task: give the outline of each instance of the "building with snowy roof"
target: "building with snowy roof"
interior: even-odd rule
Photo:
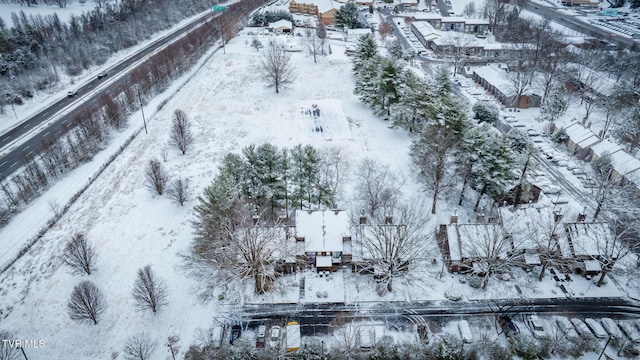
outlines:
[[[502,68],[495,64],[489,64],[489,65],[473,68],[472,79],[490,93],[505,106],[513,106],[524,109],[531,107],[540,107],[541,97],[534,89],[526,89],[521,95],[518,100],[517,93],[512,83],[509,79],[509,70]]]
[[[278,34],[278,33],[282,34],[283,33],[291,33],[293,26],[292,22],[284,19],[282,19],[272,23],[269,23],[268,28],[272,29],[274,33]]]
[[[301,0],[300,2],[293,0],[291,0],[289,4],[289,11],[292,13],[305,14],[317,16],[319,21],[320,21],[325,25],[330,25],[334,23],[334,18],[336,10],[340,8],[343,4],[342,2],[331,0]]]
[[[589,155],[591,147],[601,142],[600,138],[594,134],[592,130],[584,126],[582,123],[575,121],[566,127],[565,130],[569,138],[567,145],[570,152],[576,156],[583,159]]]
[[[297,246],[296,254],[305,257],[308,265],[319,271],[332,271],[336,267],[341,265],[346,261],[350,260],[351,252],[350,218],[346,211],[340,210],[297,210],[295,214],[295,238]]]
[[[458,223],[458,216],[452,215],[450,224],[441,224],[436,234],[438,245],[442,252],[448,269],[452,272],[477,272],[482,270],[482,264],[491,261],[509,261],[512,266],[531,268],[542,265],[542,256],[554,256],[562,271],[576,271],[587,275],[600,273],[601,269],[599,264],[603,261],[604,250],[611,242],[613,234],[607,223],[585,221],[587,215],[580,213],[575,220],[565,221],[559,211],[529,207],[516,208],[504,207],[498,209],[496,216],[485,218],[484,214],[479,215],[475,223]]]
[[[444,17],[440,14],[422,13],[411,14],[412,24],[429,23],[435,30],[461,32],[471,34],[487,34],[489,23],[486,19],[470,19],[462,17]]]

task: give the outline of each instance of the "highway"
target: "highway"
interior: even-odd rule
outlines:
[[[192,30],[216,14],[212,12],[206,12],[184,26],[165,36],[156,40],[138,52],[109,69],[107,77],[102,79],[93,78],[81,85],[77,85],[69,90],[77,89],[79,94],[72,98],[65,97],[53,102],[43,110],[14,127],[0,136],[0,147],[2,155],[0,159],[0,179],[7,178],[21,167],[26,157],[37,154],[43,140],[47,138],[57,138],[65,134],[72,127],[74,114],[91,106],[105,93],[112,92],[121,84],[127,82],[127,73],[131,71],[133,65],[142,60],[167,44]]]

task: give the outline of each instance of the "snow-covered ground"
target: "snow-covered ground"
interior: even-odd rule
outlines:
[[[139,133],[124,152],[96,179],[97,170],[119,146],[143,125],[140,113],[133,114],[130,128],[117,134],[109,147],[94,159],[66,176],[0,231],[0,239],[16,239],[17,246],[36,235],[51,215],[51,203],[64,204],[79,187],[93,180],[89,188],[53,228],[0,279],[0,328],[12,332],[16,338],[44,340],[46,347],[25,349],[30,358],[65,359],[102,359],[121,349],[131,335],[144,332],[158,342],[157,359],[170,359],[164,343],[168,336],[179,335],[181,355],[194,340],[196,329],[211,327],[214,317],[231,311],[237,305],[223,302],[199,303],[196,293],[199,283],[187,276],[180,255],[186,253],[192,238],[194,197],[181,208],[165,197],[155,195],[144,187],[144,167],[150,158],[161,158],[168,140],[171,117],[174,109],[183,109],[189,117],[196,141],[185,156],[172,149],[164,165],[172,177],[188,177],[194,195],[199,195],[216,174],[219,160],[228,152],[238,152],[247,145],[268,142],[280,147],[290,147],[300,143],[321,147],[336,146],[347,154],[352,165],[367,157],[389,165],[407,180],[406,194],[421,193],[410,172],[408,150],[411,138],[403,131],[388,129],[389,124],[375,116],[354,96],[350,60],[344,55],[345,41],[331,41],[332,53],[316,62],[302,53],[291,54],[298,75],[291,88],[277,94],[263,83],[257,73],[261,54],[249,45],[255,36],[244,32],[227,44],[226,54],[218,52],[203,61],[203,66],[184,87],[182,80],[147,106],[148,111],[173,94],[163,108],[149,118],[149,134]],[[380,299],[370,278],[339,271],[326,278],[309,271],[281,279],[290,285],[285,293],[243,298],[247,302],[281,302],[292,303],[444,300],[446,290],[461,294],[463,300],[518,297],[540,298],[564,296],[549,275],[542,283],[537,281],[535,271],[507,279],[492,278],[486,291],[471,288],[463,276],[444,273],[440,277],[441,265],[439,253],[433,252],[437,263],[425,270],[423,284],[394,283],[394,292]],[[69,319],[65,305],[74,286],[85,279],[93,281],[105,294],[109,306],[97,325],[79,324]],[[130,295],[137,270],[148,264],[169,286],[169,304],[156,315],[138,311]],[[72,234],[83,232],[98,251],[97,271],[90,276],[75,276],[61,263],[60,253]],[[574,277],[574,281],[566,285],[572,296],[625,296],[611,281],[600,289],[586,279]],[[322,132],[312,131],[316,126],[303,113],[316,103],[323,113]],[[542,125],[535,121],[538,108],[512,114],[529,127],[540,130]],[[442,200],[435,223],[447,222],[453,208]],[[297,284],[303,275],[306,280],[305,297],[300,299]],[[277,37],[257,35],[264,45]],[[550,206],[550,199],[542,199],[542,205]],[[467,210],[459,209],[462,219]]]

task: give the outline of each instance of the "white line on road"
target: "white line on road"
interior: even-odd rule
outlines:
[[[0,163],[0,167],[5,165],[7,162],[8,161],[4,161],[1,165]]]
[[[44,136],[48,136],[50,133],[51,132],[48,132],[44,133]]]
[[[19,163],[15,162],[9,167],[14,167]]]

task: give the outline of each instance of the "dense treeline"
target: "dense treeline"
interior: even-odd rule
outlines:
[[[166,29],[187,17],[203,11],[213,5],[210,0],[122,0],[115,3],[99,1],[94,9],[71,17],[68,22],[63,22],[56,14],[28,16],[23,12],[12,14],[12,24],[7,24],[0,18],[0,91],[8,96],[0,97],[0,105],[10,103],[21,104],[24,98],[32,97],[33,92],[51,87],[57,82],[61,73],[76,75],[93,65],[102,64],[115,52],[134,45],[160,31]]]

